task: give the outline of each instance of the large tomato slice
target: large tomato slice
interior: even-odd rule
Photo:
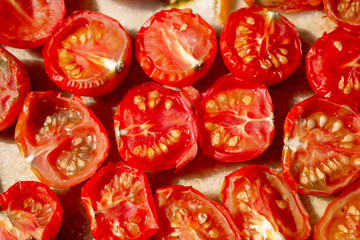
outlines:
[[[102,95],[110,92],[120,85],[127,74],[130,67],[131,57],[131,41],[129,36],[119,22],[101,13],[88,11],[78,11],[63,20],[43,49],[43,55],[46,71],[52,81],[62,89],[77,95],[96,96]]]
[[[60,228],[63,214],[63,209],[55,193],[48,187],[42,183],[30,181],[18,182],[11,187],[5,192],[0,195],[0,239],[5,240],[26,240],[30,239],[43,240],[55,239],[56,236]]]
[[[27,95],[22,112],[20,114],[15,131],[15,140],[21,153],[30,164],[32,169],[42,182],[50,186],[57,188],[65,188],[73,186],[83,181],[92,176],[107,156],[109,147],[109,143],[106,131],[94,114],[83,104],[82,99],[78,97],[68,98],[64,97],[59,92],[47,91],[45,92],[32,92]]]
[[[194,158],[197,153],[197,129],[193,113],[190,102],[180,92],[163,87],[153,82],[149,82],[135,86],[128,91],[119,105],[115,114],[115,133],[119,151],[123,159],[131,165],[138,168],[155,171],[169,169],[174,167],[179,168]]]
[[[52,34],[53,30],[63,18],[65,14],[65,7],[64,0],[23,0],[19,1],[15,0],[0,0],[0,43],[13,47],[22,48],[33,48],[38,47],[45,43],[46,39]]]
[[[290,76],[299,66],[302,53],[301,46],[301,42],[296,29],[294,25],[282,15],[262,8],[257,8],[242,8],[232,13],[225,24],[220,37],[220,47],[224,62],[229,71],[240,76],[245,79],[248,79],[260,82],[268,86],[278,83]]]
[[[292,187],[302,194],[321,195],[327,195],[332,193],[345,187],[357,178],[360,170],[360,113],[356,108],[341,102],[333,102],[318,96],[314,96],[297,104],[288,114],[285,120],[284,127],[284,144],[282,160],[283,173],[285,178]]]
[[[331,97],[349,97],[353,99],[359,107],[360,103],[360,50],[359,46],[360,40],[360,35],[354,34],[348,31],[339,28],[330,33],[326,33],[320,38],[319,38],[311,48],[306,57],[306,68],[308,81],[316,93],[322,96]]]
[[[13,124],[17,119],[22,107],[26,94],[30,92],[30,83],[27,71],[25,66],[14,56],[6,50],[4,48],[0,47],[0,111],[0,131],[3,130]]]
[[[239,231],[224,208],[217,203],[207,198],[207,197],[191,187],[186,187],[178,185],[155,190],[156,191],[155,202],[157,207],[160,227],[159,232],[155,235],[157,239],[165,240],[169,239],[200,239],[237,240],[241,239]]]
[[[286,0],[245,0],[245,1],[249,6],[258,7],[262,7],[273,10],[278,10],[288,12],[294,12],[307,10],[314,9],[321,9],[322,7],[322,0],[290,0],[292,1]]]
[[[197,120],[199,128],[199,141],[203,153],[215,159],[225,161],[245,161],[256,157],[265,151],[271,144],[274,132],[273,108],[271,98],[266,86],[256,82],[250,81],[246,81],[232,74],[228,74],[218,79],[207,91],[202,94],[202,98],[200,106],[197,112]]]
[[[174,9],[168,10],[163,10],[157,13],[144,23],[137,35],[135,45],[135,55],[145,73],[151,77],[154,81],[171,86],[183,86],[190,85],[204,76],[209,70],[215,58],[217,50],[217,43],[215,31],[208,23],[197,14],[192,13],[191,9]]]
[[[307,212],[302,203],[297,193],[291,189],[281,174],[271,169],[264,166],[254,165],[250,165],[234,172],[225,177],[221,192],[222,204],[229,212],[236,225],[243,234],[250,239],[275,239],[298,240],[305,240],[309,236],[311,229]]]
[[[324,239],[328,240],[351,239],[360,239],[359,221],[360,217],[360,181],[358,181],[346,189],[334,200],[327,206],[325,212],[316,225],[314,231],[314,240],[322,240]]]
[[[360,31],[360,0],[324,0],[324,9],[328,17],[338,24],[340,26],[349,29],[353,31]]]
[[[155,207],[152,195],[145,173],[141,170],[135,169],[121,162],[117,164],[111,163],[98,171],[82,188],[81,197],[90,221],[92,233],[97,240],[104,240],[111,239],[115,240],[146,239],[155,233],[158,229]]]

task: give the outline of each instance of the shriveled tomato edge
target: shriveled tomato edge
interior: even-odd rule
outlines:
[[[360,21],[354,22],[347,21],[339,17],[335,12],[333,8],[334,1],[330,0],[323,0],[324,10],[327,16],[334,22],[339,26],[345,29],[347,29],[353,32],[357,32],[359,35],[360,31]]]
[[[61,16],[59,20],[52,28],[48,35],[42,38],[36,40],[28,41],[20,39],[11,38],[5,37],[0,34],[0,43],[11,47],[23,49],[30,49],[39,47],[43,45],[52,34],[59,24],[64,17],[66,13],[65,3],[64,0],[55,0],[59,2],[59,7],[58,5],[57,11],[61,11],[60,16]]]
[[[5,58],[9,68],[11,70],[14,81],[15,80],[17,87],[18,97],[12,98],[10,102],[11,106],[9,107],[8,111],[1,113],[0,120],[0,131],[1,131],[9,127],[17,121],[19,115],[27,93],[31,91],[30,81],[29,78],[28,73],[24,64],[13,55],[4,48],[0,47],[0,55]]]
[[[190,133],[191,138],[191,142],[184,152],[181,157],[172,163],[166,162],[162,164],[154,165],[153,163],[149,163],[145,161],[139,160],[141,158],[134,157],[125,144],[121,138],[117,140],[117,146],[119,153],[123,160],[131,166],[145,170],[150,171],[158,171],[167,170],[175,167],[177,171],[182,168],[185,164],[194,159],[197,154],[198,150],[197,139],[198,141],[198,130],[195,118],[195,115],[192,109],[191,100],[179,92],[177,97],[183,104],[184,109],[188,112],[191,117],[189,121],[192,120],[192,125]],[[154,82],[145,82],[147,83],[140,84],[130,88],[124,96],[122,101],[118,105],[116,111],[114,115],[114,123],[115,133],[117,128],[119,128],[122,116],[122,114],[126,108],[124,105],[123,101],[133,94],[132,92],[139,88],[143,88],[144,86],[151,85],[147,88],[153,88],[155,89],[162,88],[162,86]],[[171,90],[173,89],[167,88]]]
[[[143,25],[137,34],[135,41],[135,57],[146,74],[155,81],[162,84],[174,87],[184,87],[190,85],[204,77],[210,69],[216,57],[217,49],[217,41],[216,34],[214,28],[210,25],[199,15],[195,13],[182,10],[177,8],[173,8],[169,10],[164,10],[160,11],[147,20]],[[203,63],[200,70],[196,71],[197,70],[192,69],[190,73],[185,76],[181,78],[177,75],[175,80],[169,81],[171,74],[166,73],[162,72],[165,77],[161,79],[152,75],[153,69],[157,68],[156,67],[153,61],[148,57],[143,49],[145,49],[144,42],[144,33],[153,23],[157,18],[165,18],[170,12],[176,12],[181,13],[185,15],[189,15],[193,18],[197,15],[199,20],[202,25],[211,30],[211,35],[209,39],[213,46],[210,50]]]
[[[296,206],[303,219],[302,224],[306,228],[299,232],[296,236],[298,240],[302,239],[306,239],[310,234],[311,230],[311,226],[309,220],[309,215],[300,198],[297,192],[292,189],[288,184],[281,173],[263,165],[255,165],[253,164],[239,169],[231,173],[225,177],[220,190],[220,198],[221,204],[229,213],[230,211],[226,206],[226,202],[228,198],[227,196],[229,192],[228,190],[231,177],[241,177],[248,178],[247,173],[267,173],[275,177],[281,181],[283,185],[287,187],[288,192],[294,200],[296,202]],[[249,180],[253,183],[256,179]],[[293,221],[296,223],[298,221]]]
[[[132,53],[132,45],[130,37],[127,32],[118,21],[106,15],[99,12],[94,12],[87,10],[81,10],[75,12],[63,20],[56,28],[53,35],[48,40],[43,47],[42,52],[46,73],[57,86],[65,91],[82,96],[100,96],[109,93],[119,87],[126,77],[130,69]],[[58,48],[56,46],[60,38],[65,37],[67,32],[63,32],[74,22],[83,19],[95,19],[102,22],[111,22],[119,27],[124,33],[126,37],[127,43],[124,54],[122,58],[124,60],[124,65],[120,72],[105,82],[105,84],[95,87],[82,89],[75,85],[68,86],[69,79],[63,74],[61,69],[59,68],[57,52]]]
[[[323,9],[323,7],[322,0],[317,4],[314,5],[310,3],[304,4],[299,5],[301,6],[289,6],[281,4],[277,5],[262,5],[261,2],[254,0],[245,0],[246,4],[250,7],[263,7],[272,10],[281,11],[287,13],[291,13],[309,10],[319,10]]]
[[[14,193],[12,192],[31,191],[33,195],[38,195],[37,189],[41,188],[45,191],[52,200],[51,205],[55,206],[55,210],[52,214],[51,218],[50,218],[48,223],[44,229],[43,234],[41,239],[55,239],[60,229],[63,216],[63,209],[57,196],[49,187],[42,183],[34,181],[19,181],[13,185],[5,192],[0,195],[0,209],[2,204],[12,197],[10,196]],[[1,229],[0,234],[1,236]]]
[[[110,163],[102,168],[92,177],[88,180],[81,190],[81,199],[85,208],[90,223],[91,231],[94,237],[98,239],[108,239],[108,236],[103,235],[100,230],[98,233],[98,227],[96,219],[92,218],[92,214],[91,212],[93,209],[93,200],[90,193],[94,190],[93,186],[95,186],[100,179],[109,177],[111,179],[108,175],[114,168],[118,172],[130,172],[138,177],[144,185],[146,197],[146,202],[141,204],[146,206],[151,214],[146,220],[150,222],[148,228],[139,238],[131,238],[134,239],[145,240],[156,233],[159,229],[157,215],[154,201],[147,177],[144,171],[140,169],[133,168],[123,162],[119,162],[115,164]]]
[[[108,155],[110,145],[107,133],[104,127],[94,113],[85,105],[80,97],[74,96],[71,98],[64,97],[61,92],[51,91],[45,91],[41,92],[31,92],[27,95],[24,103],[22,112],[20,113],[18,121],[15,128],[15,141],[19,149],[22,156],[26,156],[28,151],[27,146],[20,142],[19,137],[24,138],[23,136],[26,132],[26,122],[29,116],[30,106],[32,103],[32,99],[40,96],[45,97],[51,96],[55,99],[56,98],[62,99],[64,101],[68,102],[70,101],[84,111],[94,123],[98,124],[93,128],[97,130],[97,134],[101,134],[102,141],[101,142],[103,148],[102,156],[98,156],[89,163],[89,166],[82,170],[86,170],[74,177],[68,179],[68,180],[59,178],[57,174],[53,173],[53,167],[50,166],[47,159],[42,159],[41,164],[42,165],[37,168],[42,169],[42,172],[47,172],[47,177],[45,177],[37,170],[33,166],[31,169],[41,182],[51,187],[56,188],[66,188],[71,187],[80,183],[91,177],[105,160]],[[51,175],[48,173],[52,173]],[[55,180],[53,178],[54,176]]]

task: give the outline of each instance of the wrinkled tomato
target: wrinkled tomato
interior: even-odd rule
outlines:
[[[359,32],[360,30],[360,1],[358,0],[324,0],[324,9],[328,17],[338,24],[340,26],[348,29],[352,31],[356,31]]]
[[[322,0],[290,0],[292,1],[286,0],[245,0],[245,1],[249,6],[256,7],[262,7],[273,10],[276,10],[288,12],[292,12],[303,11],[313,9],[321,9],[322,7]]]

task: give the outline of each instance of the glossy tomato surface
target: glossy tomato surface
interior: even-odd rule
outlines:
[[[5,240],[18,240],[29,239],[44,240],[55,239],[61,225],[63,213],[63,209],[55,193],[48,187],[42,183],[30,181],[24,181],[22,182],[17,182],[5,192],[0,195],[0,239]]]
[[[199,128],[199,141],[203,154],[207,155],[215,159],[225,161],[238,162],[252,159],[258,156],[266,150],[270,145],[273,139],[274,131],[273,107],[270,95],[265,85],[252,81],[247,81],[232,74],[227,74],[218,79],[207,91],[203,93],[199,109],[197,109],[197,120]]]
[[[178,169],[194,158],[197,153],[197,139],[198,133],[194,115],[190,103],[181,92],[163,87],[153,82],[148,82],[137,86],[130,89],[119,104],[114,117],[116,140],[121,157],[128,163],[137,168],[154,171],[168,169],[176,167]]]
[[[55,29],[54,34],[45,45],[43,49],[43,56],[46,71],[52,81],[59,87],[64,90],[77,95],[90,96],[99,96],[110,92],[120,85],[126,76],[130,67],[132,46],[130,38],[128,34],[118,21],[111,18],[101,13],[88,11],[78,11],[68,17]]]
[[[156,82],[166,85],[180,87],[192,84],[204,76],[209,70],[215,58],[217,50],[217,43],[215,31],[206,21],[197,14],[194,14],[191,9],[174,9],[168,10],[163,10],[157,13],[144,23],[137,35],[135,42],[135,55],[138,61],[145,72],[149,76]]]
[[[106,131],[99,121],[89,108],[84,105],[81,98],[77,97],[69,98],[65,97],[60,93],[52,91],[46,91],[44,92],[32,92],[27,95],[24,105],[15,129],[15,140],[22,155],[26,157],[26,161],[30,164],[33,171],[41,181],[49,186],[57,188],[65,188],[73,186],[83,181],[92,176],[107,156],[109,147],[109,143]]]
[[[360,1],[358,0],[324,0],[324,9],[328,17],[338,24],[340,26],[348,29],[360,33]]]
[[[217,203],[211,200],[201,193],[191,187],[185,187],[180,185],[156,189],[155,203],[157,208],[160,228],[158,233],[155,235],[155,239],[218,239],[220,240],[241,239],[239,231],[224,208]]]
[[[297,31],[294,25],[282,15],[262,8],[257,8],[242,8],[230,14],[225,24],[220,37],[220,49],[225,64],[229,71],[246,79],[260,82],[268,86],[273,85],[282,81],[291,75],[299,66],[302,53],[301,46],[301,42]]]
[[[298,240],[305,240],[309,235],[311,229],[308,214],[301,201],[297,193],[290,188],[281,174],[276,171],[261,165],[250,165],[234,172],[226,176],[220,193],[222,200],[222,204],[229,212],[234,222],[245,237],[249,239],[275,239]]]
[[[0,47],[0,85],[1,89],[0,96],[0,131],[5,129],[15,123],[21,110],[26,94],[30,92],[30,83],[27,71],[25,66],[14,56],[4,48]]]
[[[292,1],[286,0],[245,0],[245,1],[249,6],[256,7],[262,7],[273,10],[276,10],[288,12],[292,12],[303,11],[313,9],[321,9],[322,7],[322,0],[290,0]]]
[[[339,101],[334,102],[316,95],[297,104],[288,114],[285,120],[284,127],[284,143],[282,161],[282,168],[284,176],[292,188],[302,194],[319,195],[328,195],[345,187],[357,178],[360,170],[360,113],[356,108]]]
[[[52,33],[54,29],[64,17],[65,13],[65,7],[64,0],[24,0],[20,1],[10,0],[0,0],[0,43],[9,46],[19,48],[33,48],[41,46]]]
[[[360,104],[360,50],[359,45],[360,39],[360,35],[338,28],[334,31],[329,33],[325,33],[322,37],[318,39],[309,51],[306,57],[306,69],[308,81],[315,92],[320,95],[326,97],[348,97],[355,101],[358,107]]]
[[[153,197],[144,171],[133,168],[121,162],[115,164],[111,163],[98,171],[82,188],[81,197],[90,221],[92,234],[98,240],[116,239],[120,240],[133,239],[147,239],[158,230],[158,226]]]
[[[320,240],[324,239],[328,240],[349,239],[359,239],[360,237],[359,223],[360,213],[360,182],[358,181],[346,189],[334,200],[327,206],[325,212],[316,225],[314,229],[314,240]]]

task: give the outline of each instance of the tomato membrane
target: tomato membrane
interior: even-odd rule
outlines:
[[[348,29],[354,32],[358,32],[359,34],[360,28],[360,1],[358,0],[324,0],[324,9],[328,17],[331,19],[340,26],[344,28]]]
[[[254,7],[262,7],[273,10],[276,10],[288,12],[295,12],[308,10],[315,9],[321,9],[322,7],[322,0],[294,0],[290,1],[282,0],[245,0],[245,1],[249,6]]]

